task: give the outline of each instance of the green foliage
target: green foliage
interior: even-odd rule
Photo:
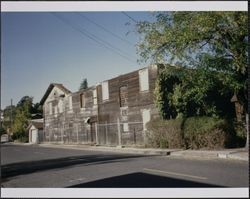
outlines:
[[[180,148],[183,146],[182,137],[182,124],[183,120],[182,119],[174,120],[164,120],[154,119],[156,120],[151,120],[147,125],[147,130],[146,134],[148,142],[147,145],[152,147],[161,148]]]
[[[160,148],[177,148],[200,149],[219,149],[224,148],[235,147],[238,141],[235,136],[235,132],[231,124],[226,121],[227,120],[211,117],[192,117],[184,119],[160,120],[153,120],[147,123],[147,130],[146,134],[147,138],[147,146],[151,147]]]
[[[158,78],[156,84],[155,93],[155,103],[164,119],[169,119],[179,117],[183,117],[200,116],[204,115],[209,116],[221,116],[231,118],[234,114],[234,109],[233,105],[230,101],[233,91],[225,89],[220,73],[216,71],[209,71],[201,69],[194,69],[176,67],[169,65],[161,65]]]
[[[228,147],[232,147],[232,141],[233,137],[235,139],[234,135],[234,131],[232,127],[226,120],[214,118],[212,117],[190,117],[192,118],[187,118],[184,125],[184,137],[186,148],[197,149],[204,148],[211,149],[215,149]]]
[[[16,140],[20,142],[27,142],[28,141],[28,137],[27,132],[23,131],[23,132],[18,131],[18,132],[13,133],[12,138],[12,140]]]
[[[33,104],[33,98],[28,96],[23,96],[17,104],[17,106],[7,106],[4,110],[4,117],[3,126],[6,131],[9,127],[10,128],[10,132],[13,133],[12,139],[14,140],[18,140],[24,142],[26,142],[28,138],[27,132],[27,128],[29,124],[29,120],[31,119],[31,114],[36,113],[42,113],[42,108],[39,103],[37,103]]]
[[[86,78],[84,78],[81,83],[79,89],[80,90],[87,89],[88,87],[88,83]]]
[[[199,57],[204,52],[210,55],[215,55],[226,60],[231,60],[234,69],[244,74],[247,69],[247,44],[248,28],[247,24],[248,18],[247,12],[155,12],[156,22],[149,22],[145,21],[137,23],[137,31],[141,34],[142,38],[141,42],[138,45],[138,51],[144,61],[152,57],[157,63],[164,61],[171,62],[193,60]]]
[[[42,106],[41,107],[40,103],[36,103],[34,104],[33,105],[31,111],[32,114],[39,113],[41,113],[42,115],[43,111]]]
[[[246,142],[246,138],[247,140],[246,135],[247,137],[246,128],[245,129],[244,124],[241,122],[236,122],[232,125],[234,125],[234,129],[236,134],[237,143],[237,147],[244,147]]]
[[[243,106],[246,113],[247,107],[247,63],[248,55],[247,51],[248,37],[247,21],[248,19],[247,12],[155,12],[155,22],[142,21],[137,24],[137,31],[142,37],[141,41],[138,45],[138,51],[142,62],[151,59],[157,63],[170,63],[176,65],[180,64],[189,68],[197,69],[196,71],[188,72],[183,77],[183,73],[176,69],[175,73],[168,71],[159,77],[156,88],[156,103],[164,119],[165,118],[173,118],[179,115],[222,115],[224,100],[229,100],[235,93]],[[225,107],[230,107],[229,102],[227,102]],[[216,88],[217,83],[220,86]],[[163,93],[166,91],[171,93]]]
[[[6,130],[2,127],[0,127],[0,136],[6,133]]]

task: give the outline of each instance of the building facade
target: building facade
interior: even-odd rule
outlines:
[[[44,113],[44,137],[46,142],[70,143],[107,145],[111,146],[124,145],[144,145],[146,124],[151,119],[159,116],[157,109],[154,105],[153,94],[155,86],[155,81],[157,77],[157,66],[150,66],[145,68],[125,74],[119,76],[102,82],[89,88],[72,93],[61,84],[52,84],[50,85],[41,101]]]

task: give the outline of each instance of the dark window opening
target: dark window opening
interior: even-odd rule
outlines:
[[[83,92],[81,95],[80,93],[80,108],[84,108],[85,106],[85,100]]]
[[[124,107],[128,106],[128,91],[127,86],[123,86],[121,87],[120,88],[119,96],[120,98],[120,107]]]

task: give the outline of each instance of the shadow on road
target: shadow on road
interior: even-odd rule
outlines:
[[[118,176],[113,177],[99,180],[70,186],[70,188],[146,188],[144,187],[150,188],[148,187],[157,188],[180,188],[201,187],[223,187],[221,186],[215,185],[198,182],[190,181],[186,180],[167,177],[155,175],[145,173],[137,172],[139,173],[134,173]]]
[[[1,175],[2,179],[4,179],[15,176],[21,175],[53,169],[60,169],[62,168],[82,165],[84,166],[96,164],[101,164],[117,162],[125,161],[129,161],[129,159],[134,158],[144,157],[146,156],[132,155],[85,155],[81,156],[74,156],[62,158],[51,159],[35,161],[29,161],[17,163],[13,163],[4,165],[1,166]]]

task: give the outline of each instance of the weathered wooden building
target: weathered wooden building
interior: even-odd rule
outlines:
[[[77,143],[90,143],[104,145],[123,145],[144,144],[144,139],[145,125],[151,118],[158,117],[158,113],[153,102],[153,93],[157,76],[157,66],[151,66],[104,81],[87,89],[72,93],[61,84],[51,84],[47,90],[41,101],[44,112],[44,122],[45,142]]]

